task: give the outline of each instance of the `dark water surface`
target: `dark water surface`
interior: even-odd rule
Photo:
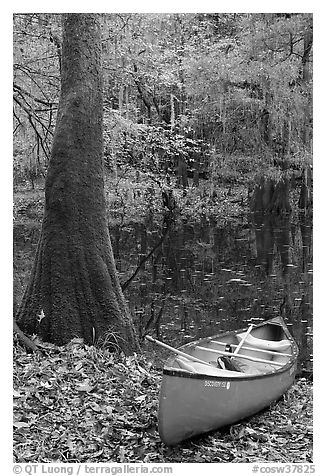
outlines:
[[[207,221],[197,225],[181,224],[172,226],[164,241],[155,251],[125,291],[126,296],[140,334],[150,333],[173,346],[177,346],[194,339],[230,329],[236,329],[281,314],[300,347],[300,360],[302,369],[312,370],[312,221],[302,216],[296,223],[287,219],[278,219],[268,216],[255,216],[250,219],[250,224],[222,227]],[[136,223],[127,227],[110,227],[113,249],[122,283],[130,277],[140,262],[160,240],[161,231],[150,225]]]

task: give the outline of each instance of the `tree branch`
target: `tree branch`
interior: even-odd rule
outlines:
[[[37,102],[47,106],[51,106],[55,104],[57,104],[56,103],[38,98],[33,95],[29,92],[24,89],[16,83],[14,83],[13,86],[14,90],[15,90],[20,93],[20,95],[24,94],[28,96]]]
[[[13,109],[13,113],[15,118],[17,122],[17,124],[13,132],[13,134],[14,136],[20,126],[22,126],[22,124],[19,118],[16,113],[14,107]]]
[[[27,107],[21,103],[22,102],[18,100],[17,96],[14,95],[14,101],[22,108],[29,118],[29,119],[32,118],[40,124],[44,130],[48,132],[51,136],[53,136],[53,132],[43,123],[23,97],[23,98],[28,106],[29,107]],[[38,130],[37,132],[34,126],[33,126],[36,132],[38,133]]]
[[[158,247],[162,244],[171,226],[172,222],[172,211],[168,211],[164,218],[164,220],[165,228],[160,239],[152,249],[146,256],[142,258],[139,264],[132,275],[121,285],[123,291],[127,288],[137,275],[144,264],[154,253]]]

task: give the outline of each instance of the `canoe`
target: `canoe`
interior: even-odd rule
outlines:
[[[267,407],[282,396],[294,381],[298,355],[298,347],[281,317],[276,317],[256,325],[250,329],[232,331],[191,342],[177,349],[172,356],[168,358],[164,366],[160,395],[159,412],[158,416],[160,437],[165,444],[172,446],[193,437],[237,422]],[[235,366],[220,368],[220,358],[228,356],[225,362],[231,362]],[[240,351],[235,352],[240,344]]]

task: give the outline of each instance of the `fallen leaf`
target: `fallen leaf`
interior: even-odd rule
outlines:
[[[113,410],[114,408],[112,406],[108,405],[105,407],[105,409],[109,417],[113,416],[112,415]]]
[[[97,412],[101,412],[102,410],[102,408],[95,402],[91,402],[89,406],[95,411]]]
[[[86,392],[90,392],[94,387],[90,385],[88,381],[85,381],[85,382],[76,386],[76,390],[79,391]]]
[[[142,402],[146,400],[146,395],[141,395],[137,397],[136,396],[135,401],[142,403],[140,402]]]
[[[28,428],[30,425],[30,423],[25,422],[21,421],[17,421],[13,423],[13,426],[17,428]]]

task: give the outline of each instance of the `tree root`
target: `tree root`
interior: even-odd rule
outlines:
[[[13,330],[18,336],[20,341],[24,344],[27,349],[33,352],[35,352],[39,350],[38,346],[30,339],[24,334],[15,321],[13,323]]]

